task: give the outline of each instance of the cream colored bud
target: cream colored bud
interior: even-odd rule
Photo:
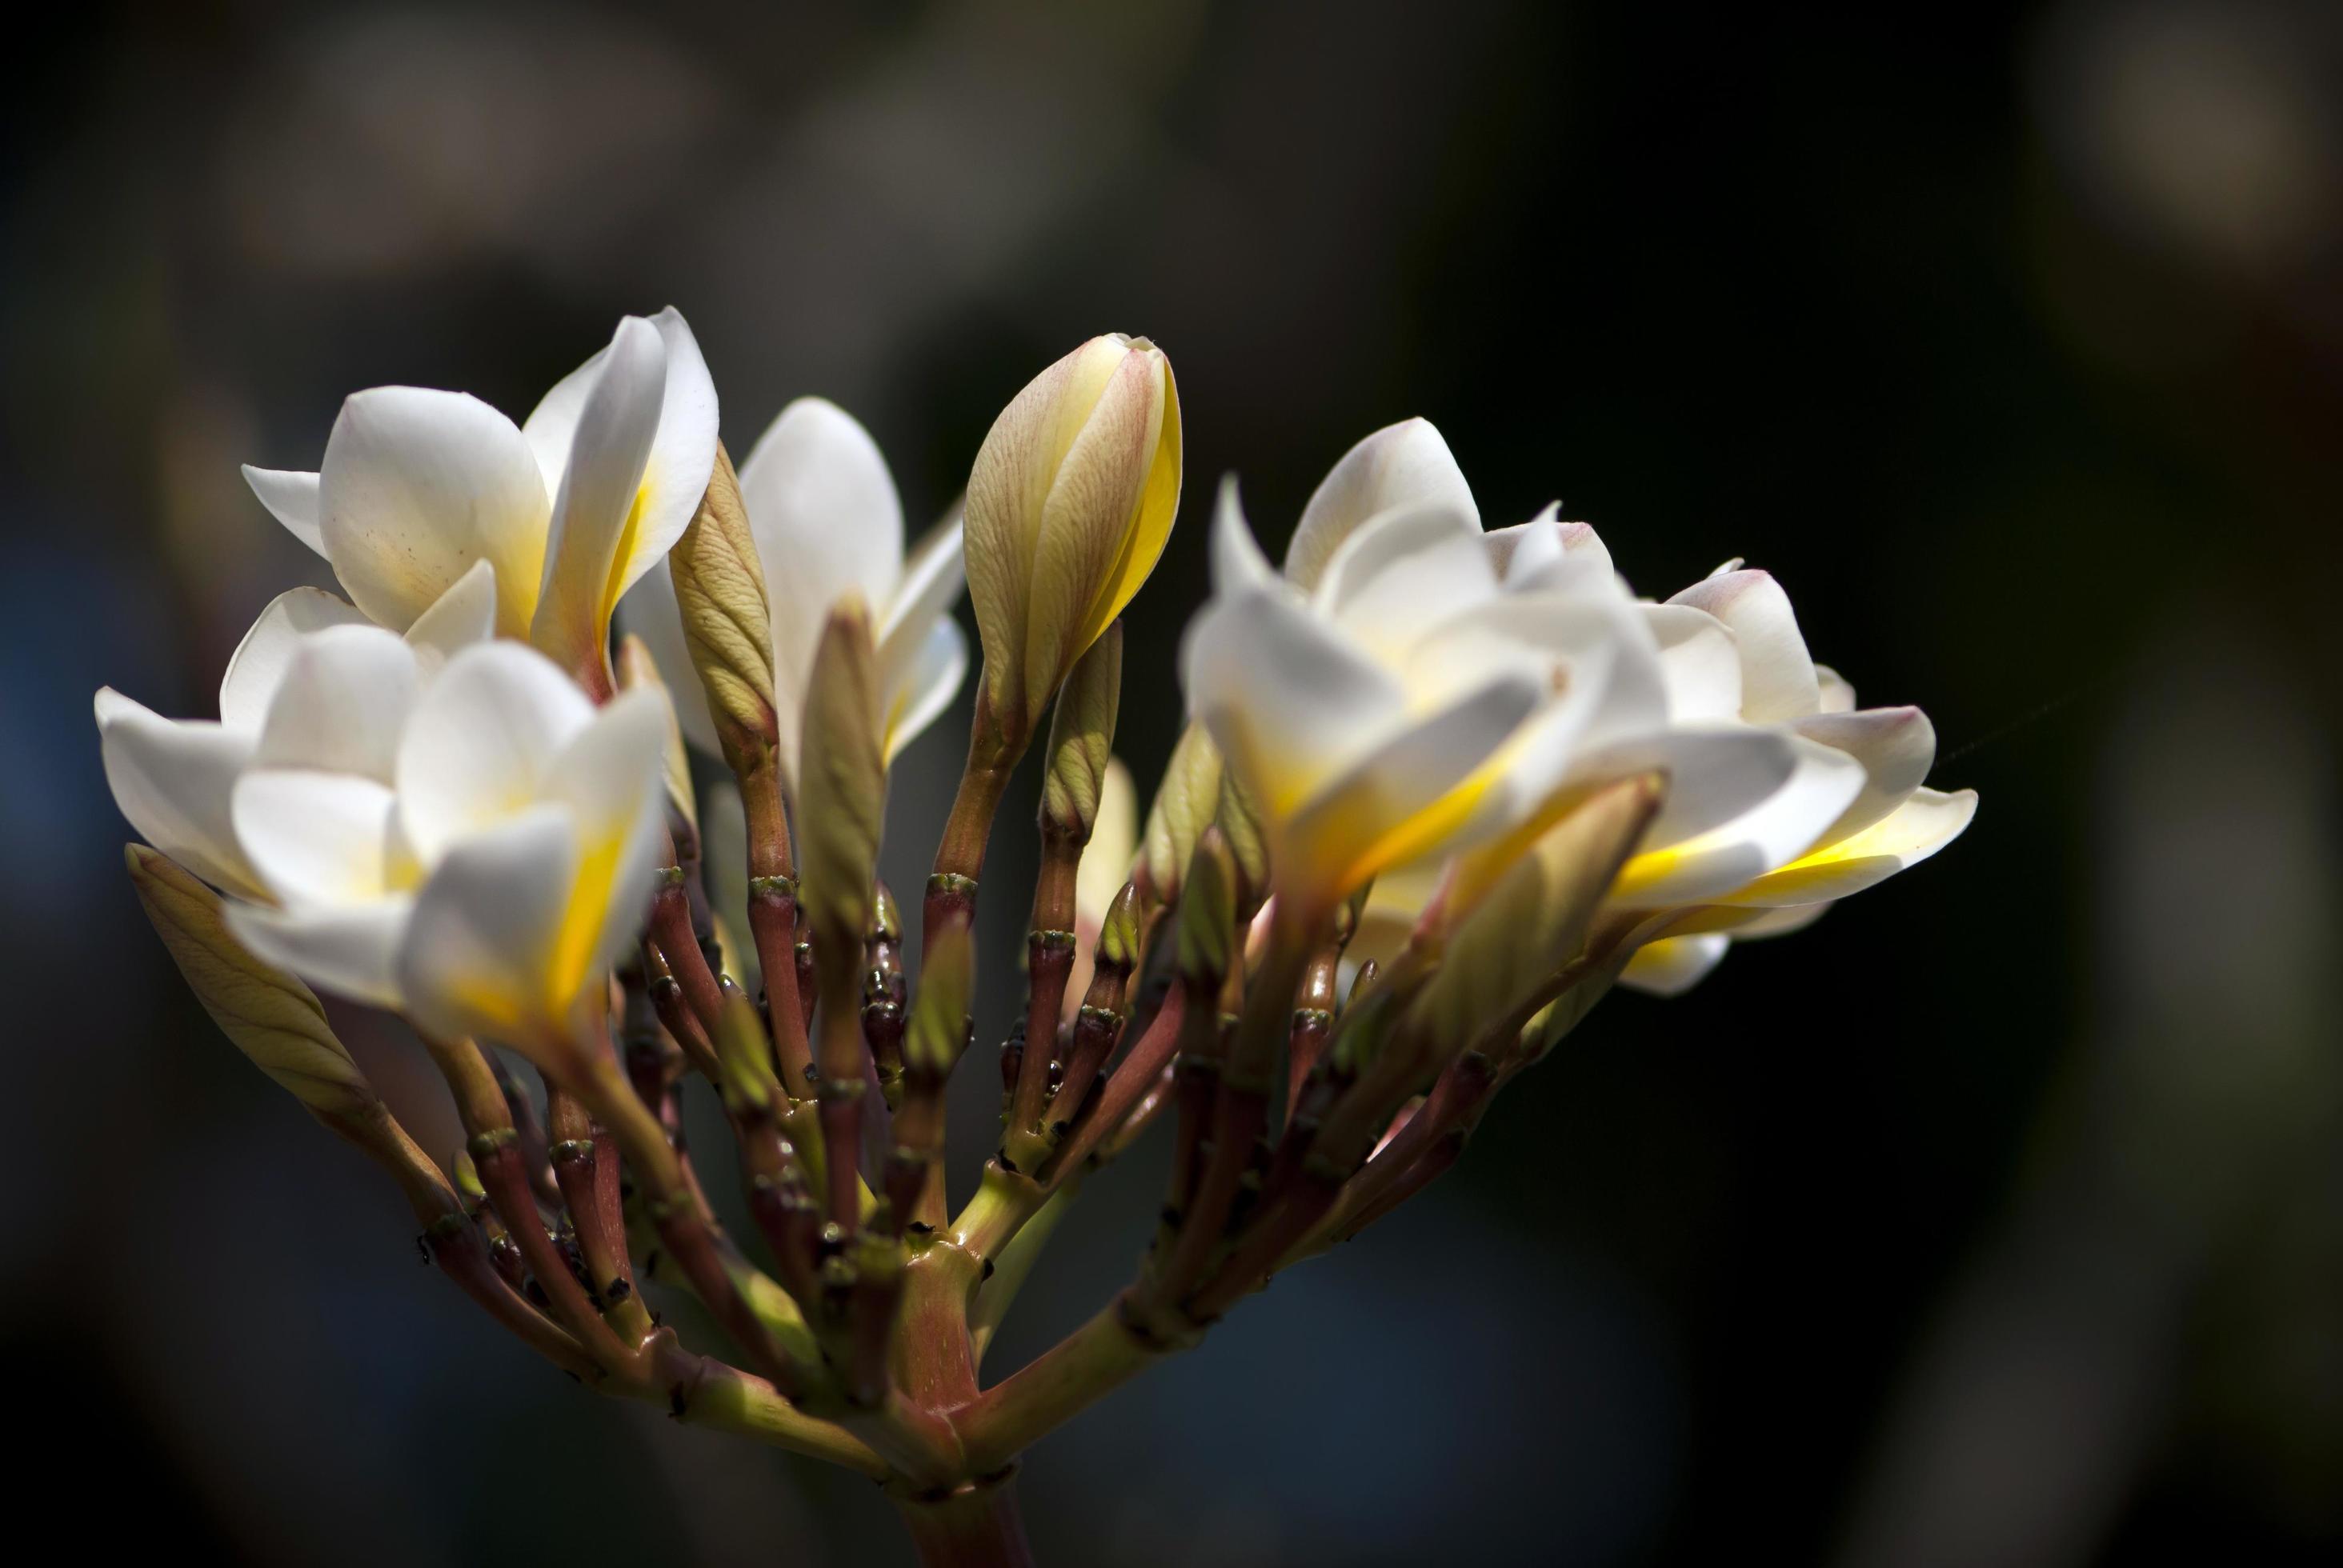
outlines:
[[[275,1081],[322,1117],[361,1119],[378,1103],[377,1094],[330,1028],[316,996],[303,983],[252,957],[226,929],[219,897],[166,856],[141,844],[126,848],[127,869],[147,916],[197,999],[235,1045]]]
[[[1086,844],[1097,817],[1114,734],[1121,678],[1122,630],[1117,620],[1074,666],[1057,701],[1046,752],[1048,759],[1041,809],[1042,825]]]
[[[700,508],[669,555],[669,567],[687,644],[703,687],[720,745],[733,771],[743,776],[769,757],[778,741],[770,618],[759,557],[729,455],[720,446]]]
[[[859,951],[870,918],[886,784],[883,741],[870,616],[859,595],[850,595],[831,609],[813,660],[802,742],[799,823],[802,900],[819,947]]]
[[[1133,878],[1155,903],[1168,903],[1179,898],[1184,870],[1203,829],[1211,824],[1218,809],[1222,762],[1219,750],[1201,724],[1192,722],[1183,733],[1167,764],[1150,810]]]
[[[1654,816],[1663,789],[1657,777],[1639,776],[1606,787],[1554,823],[1464,918],[1450,941],[1442,965],[1413,1007],[1416,1020],[1432,1037],[1443,1058],[1467,1048],[1477,1034],[1537,998],[1535,993],[1582,951],[1594,911]]]
[[[1178,910],[1176,932],[1178,969],[1184,976],[1216,986],[1228,969],[1234,948],[1236,884],[1238,873],[1226,840],[1209,827],[1200,838],[1190,863]]]
[[[939,930],[933,949],[925,955],[903,1044],[906,1070],[940,1081],[950,1072],[966,1042],[972,997],[972,937],[968,925],[949,921]]]
[[[620,691],[646,689],[659,692],[667,709],[667,735],[661,764],[668,799],[695,835],[699,830],[697,797],[690,779],[688,755],[670,691],[666,685],[647,646],[640,638],[630,634],[621,640],[615,667]]]
[[[1046,369],[1014,397],[995,422],[974,461],[965,503],[965,547],[969,584],[983,645],[986,690],[995,722],[1014,739],[1027,737],[1074,663],[1118,617],[1153,568],[1172,528],[1182,483],[1182,427],[1176,386],[1167,357],[1147,341],[1117,334],[1093,338]]]
[[[1232,769],[1222,769],[1215,821],[1227,839],[1242,879],[1240,913],[1247,917],[1265,900],[1269,887],[1269,858],[1258,812]]]

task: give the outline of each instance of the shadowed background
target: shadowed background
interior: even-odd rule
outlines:
[[[87,701],[108,683],[170,715],[206,715],[226,653],[270,596],[324,569],[252,500],[236,465],[314,467],[342,395],[393,381],[469,389],[518,417],[629,313],[679,306],[708,352],[735,452],[793,395],[823,392],[861,417],[890,457],[914,525],[950,502],[994,412],[1038,367],[1095,331],[1146,332],[1172,356],[1188,419],[1186,519],[1131,613],[1120,749],[1146,788],[1178,730],[1177,636],[1204,588],[1204,501],[1229,469],[1273,549],[1326,466],[1369,429],[1418,413],[1441,426],[1495,527],[1557,498],[1656,596],[1739,554],[1785,581],[1812,646],[1871,702],[1920,702],[1939,728],[1938,784],[1984,795],[1966,839],[1787,942],[1746,945],[1684,1000],[1617,999],[1498,1103],[1458,1171],[1358,1242],[1303,1269],[1031,1455],[1021,1487],[1043,1562],[1148,1565],[1708,1562],[1751,1553],[1858,1564],[2323,1559],[2343,1546],[2343,1041],[2338,1039],[2338,530],[2343,479],[2343,13],[2314,4],[2069,4],[1863,21],[1551,5],[905,5],[844,10],[695,2],[659,7],[84,5],[19,34],[0,159],[0,803],[10,1091],[0,1099],[0,1326],[33,1486],[102,1479],[111,1541],[261,1563],[898,1563],[909,1554],[868,1485],[587,1395],[525,1356],[416,1259],[396,1195],[236,1057],[186,997],[127,891]],[[1085,1194],[993,1352],[997,1376],[1082,1319],[1130,1274],[1161,1185],[1161,1134]],[[993,984],[957,1096],[964,1155],[986,1138],[1034,843],[1023,804],[996,838],[981,930]],[[966,700],[897,765],[887,866],[915,889],[958,764]],[[458,1136],[396,1031],[353,1020],[352,1045],[427,1145]]]

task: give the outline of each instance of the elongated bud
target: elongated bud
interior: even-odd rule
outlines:
[[[361,1118],[377,1104],[377,1096],[329,1026],[317,997],[301,981],[251,957],[226,929],[219,897],[160,852],[136,843],[126,848],[127,869],[146,914],[198,1000],[236,1046],[269,1077],[317,1114],[328,1118]]]
[[[1222,769],[1215,822],[1228,841],[1241,877],[1239,917],[1249,919],[1267,896],[1270,870],[1268,854],[1258,815],[1251,799],[1232,769]]]
[[[1127,974],[1139,961],[1140,919],[1138,910],[1139,900],[1136,889],[1127,883],[1112,900],[1100,926],[1096,950],[1097,962]]]
[[[761,566],[729,455],[719,444],[707,490],[692,520],[670,553],[669,566],[687,643],[699,677],[726,760],[737,773],[747,773],[778,746],[770,620]]]
[[[1642,776],[1608,786],[1561,819],[1464,918],[1450,941],[1443,963],[1413,1006],[1413,1015],[1444,1054],[1463,1050],[1478,1032],[1534,999],[1537,990],[1583,950],[1592,916],[1657,809],[1663,788],[1657,776]]]
[[[1219,750],[1201,723],[1189,724],[1167,764],[1151,809],[1133,875],[1144,896],[1160,905],[1179,899],[1184,872],[1202,830],[1212,823],[1218,808],[1222,763]]]
[[[813,929],[815,948],[859,954],[870,918],[886,780],[873,646],[869,615],[859,595],[850,595],[830,610],[812,663],[802,747],[801,900]]]
[[[1076,663],[1058,699],[1047,747],[1048,764],[1041,809],[1041,826],[1086,844],[1100,809],[1116,722],[1121,678],[1122,628],[1117,620]]]
[[[1180,972],[1192,980],[1213,983],[1228,970],[1234,945],[1236,884],[1239,874],[1227,842],[1215,828],[1202,832],[1191,859],[1178,910],[1177,958]]]
[[[1177,391],[1168,359],[1147,340],[1115,334],[1091,339],[1045,370],[1013,398],[993,425],[972,466],[965,509],[967,572],[984,650],[986,688],[996,723],[1013,739],[1028,735],[1074,663],[1119,616],[1158,560],[1172,525],[1182,483],[1182,429]]]
[[[939,930],[933,948],[925,955],[904,1044],[906,1072],[939,1081],[950,1073],[966,1044],[972,994],[972,938],[967,926],[955,924]]]
[[[699,830],[696,794],[690,781],[687,751],[671,697],[647,647],[639,637],[629,634],[620,641],[616,668],[619,689],[623,692],[641,689],[658,690],[667,707],[667,738],[663,757],[663,771],[668,799],[696,836]]]

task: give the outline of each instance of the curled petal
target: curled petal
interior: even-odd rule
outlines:
[[[1682,995],[1704,979],[1723,959],[1732,940],[1725,934],[1698,934],[1662,939],[1637,949],[1619,976],[1619,983],[1629,989],[1662,998]]]
[[[1820,707],[1820,683],[1785,592],[1768,572],[1739,569],[1722,571],[1675,595],[1667,602],[1704,610],[1732,630],[1741,653],[1743,697],[1741,717],[1751,723],[1769,723],[1813,715]]]
[[[516,635],[528,625],[545,542],[548,511],[545,491],[526,442],[505,416],[467,394],[393,386],[362,392],[347,399],[329,439],[320,476],[320,519],[326,551],[354,603],[380,625],[403,632],[481,558],[493,562],[500,593],[499,627]]]
[[[1307,591],[1315,587],[1328,562],[1345,539],[1369,519],[1394,508],[1441,505],[1471,518],[1477,529],[1479,515],[1470,489],[1443,437],[1428,420],[1414,417],[1379,430],[1363,439],[1338,461],[1308,501],[1286,554],[1283,569],[1287,578]]]
[[[457,654],[417,701],[400,742],[394,769],[404,832],[425,864],[435,862],[456,840],[540,798],[549,765],[563,747],[592,721],[595,709],[585,695],[544,657],[518,643],[501,640],[475,646]]]
[[[320,557],[327,556],[320,525],[319,475],[313,471],[273,470],[245,464],[241,470],[252,490],[266,509],[293,535]]]
[[[236,779],[253,757],[255,736],[209,721],[169,721],[108,688],[97,692],[95,704],[105,771],[116,804],[128,822],[149,844],[214,886],[253,896],[266,896],[236,842],[231,814],[231,793]]]
[[[281,595],[263,610],[231,658],[220,689],[220,719],[228,728],[256,732],[301,638],[332,627],[372,625],[362,613],[333,594],[304,586]]]
[[[262,723],[254,765],[272,769],[307,769],[352,774],[387,782],[391,777],[401,732],[421,679],[417,654],[402,638],[373,625],[329,628],[303,638],[289,660]]]
[[[562,1024],[572,996],[556,996],[554,960],[578,877],[578,846],[569,812],[548,802],[497,823],[453,846],[419,890],[396,961],[397,990],[419,1028],[448,1035],[475,1035],[533,1051],[542,1049]]]

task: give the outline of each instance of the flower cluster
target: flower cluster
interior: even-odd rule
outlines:
[[[1614,983],[1668,994],[1694,983],[1736,939],[1780,934],[1951,841],[1975,799],[1926,789],[1935,736],[1916,708],[1859,709],[1845,679],[1814,661],[1780,585],[1735,562],[1663,602],[1636,598],[1593,528],[1554,515],[1490,530],[1440,433],[1417,419],[1368,436],[1329,472],[1273,568],[1224,480],[1210,523],[1212,588],[1181,650],[1189,723],[1145,813],[1112,746],[1122,685],[1120,616],[1166,548],[1182,487],[1182,408],[1168,358],[1144,338],[1094,337],[1011,398],[974,457],[964,498],[916,544],[880,448],[852,417],[817,397],[786,407],[734,469],[699,345],[673,310],[633,318],[519,425],[464,394],[387,387],[347,400],[315,473],[246,469],[260,501],[329,562],[347,598],[298,588],[268,606],[227,667],[217,720],[168,721],[109,689],[96,699],[107,779],[133,827],[132,879],[196,993],[248,1056],[398,1178],[442,1266],[502,1324],[584,1381],[887,1480],[931,1560],[1016,1560],[1006,1469],[1023,1447],[1151,1361],[1183,1346],[1269,1276],[1365,1226],[1445,1169],[1501,1087],[1554,1047]],[[1002,1050],[1002,1134],[977,1191],[955,1209],[945,1188],[943,1087],[973,1034],[974,912],[991,824],[1018,760],[1038,744],[1045,761],[1023,1017]],[[1008,1380],[980,1387],[980,1355],[1074,1190],[1161,1117],[1173,1123],[1165,1217],[1131,1285],[1086,1327]],[[916,986],[902,918],[875,873],[890,765],[961,688],[969,647],[951,609],[966,587],[983,652],[966,765],[921,901]],[[444,1168],[413,1147],[336,1040],[310,987],[407,1019],[447,1081],[470,1141]],[[761,1258],[719,1224],[677,1128],[688,1081],[721,1098]],[[643,1302],[644,1283],[698,1296],[746,1368],[686,1350]]]

